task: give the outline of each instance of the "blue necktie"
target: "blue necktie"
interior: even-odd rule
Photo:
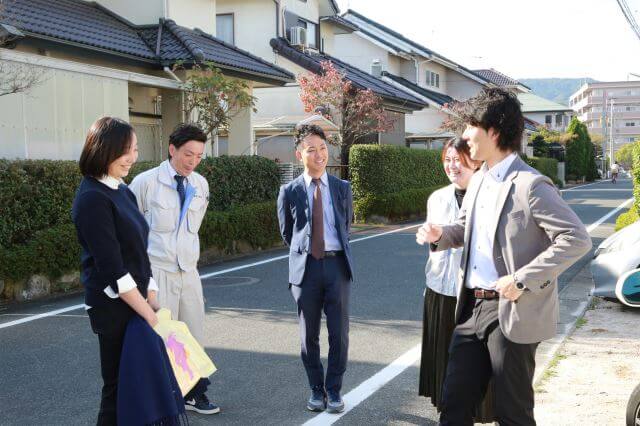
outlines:
[[[186,193],[184,185],[184,181],[185,177],[180,175],[175,175],[174,177],[177,182],[177,190],[180,198],[180,202],[181,210],[183,206],[185,201],[186,195]]]

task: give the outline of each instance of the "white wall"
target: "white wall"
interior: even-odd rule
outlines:
[[[318,0],[309,0],[305,1],[295,0],[281,0],[281,4],[289,11],[303,18],[315,23],[319,23],[319,16],[320,18]],[[273,1],[271,0],[271,4]]]
[[[167,4],[166,17],[173,20],[179,25],[190,28],[198,28],[210,34],[215,35],[216,15],[216,0],[166,0]],[[131,2],[137,6],[136,2]]]
[[[234,17],[234,37],[235,45],[240,48],[248,51],[270,62],[274,62],[275,55],[269,43],[271,39],[276,37],[276,4],[271,0],[245,0],[241,1],[235,0],[217,0],[217,7],[216,14],[222,14],[233,13]]]
[[[0,157],[5,158],[56,159],[77,160],[83,147],[86,134],[92,123],[98,118],[108,115],[128,120],[128,85],[126,81],[94,76],[82,73],[48,69],[44,82],[27,94],[23,93],[0,97]]]
[[[406,132],[414,134],[419,133],[433,133],[438,132],[439,127],[441,126],[447,115],[432,107],[430,107],[406,115]]]
[[[462,101],[474,96],[482,90],[483,86],[479,83],[453,70],[446,70],[445,78],[446,94],[458,100]],[[442,86],[442,81],[443,77],[441,74],[441,88]]]
[[[337,34],[335,37],[333,56],[368,73],[371,73],[371,65],[374,60],[379,60],[383,66],[383,70],[387,70],[397,74],[398,63],[397,61],[390,63],[390,55],[388,51],[355,34]],[[389,69],[393,66],[393,70]]]
[[[442,93],[447,93],[447,84],[449,69],[439,64],[432,61],[420,63],[419,67],[418,80],[418,85],[422,86],[434,91]],[[426,75],[427,71],[435,72],[435,73],[439,74],[439,87],[434,87],[427,84],[426,79]],[[414,73],[415,71],[415,64],[414,66]]]
[[[138,0],[134,1],[128,0],[96,0],[99,4],[137,25],[157,24],[159,19],[164,16],[164,4],[165,0]]]

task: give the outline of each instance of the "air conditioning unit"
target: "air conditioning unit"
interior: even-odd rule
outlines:
[[[290,41],[292,46],[304,48],[308,46],[307,39],[307,35],[306,28],[298,26],[290,28]]]
[[[371,67],[371,74],[376,77],[380,77],[382,76],[383,66],[379,59],[377,59],[372,62]]]

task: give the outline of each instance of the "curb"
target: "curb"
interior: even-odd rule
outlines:
[[[566,325],[569,325],[564,332],[556,335],[552,340],[551,347],[542,363],[537,365],[532,384],[534,388],[540,384],[541,380],[560,351],[568,337],[570,337],[576,329],[577,322],[584,317],[585,314],[591,305],[594,296],[592,295],[593,285],[592,285],[585,304],[579,311],[572,322]],[[590,267],[588,263],[585,267],[586,268]],[[565,292],[568,286],[563,289]]]

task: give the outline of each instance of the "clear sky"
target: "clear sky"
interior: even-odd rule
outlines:
[[[627,80],[628,73],[640,74],[640,41],[632,30],[615,0],[403,0],[336,0],[342,12],[350,8],[463,65],[473,69],[492,67],[514,78],[568,77],[573,78],[589,77],[604,81]],[[626,0],[639,21],[640,0]]]

